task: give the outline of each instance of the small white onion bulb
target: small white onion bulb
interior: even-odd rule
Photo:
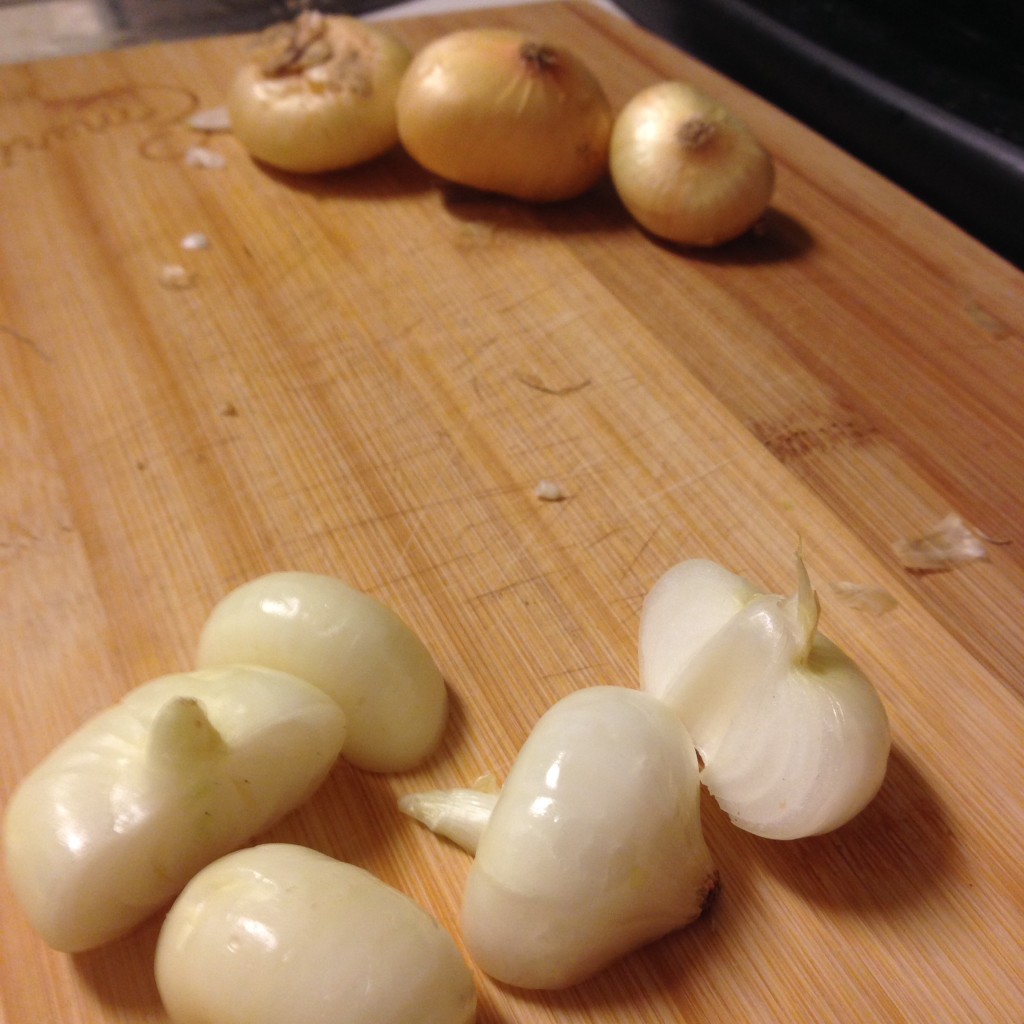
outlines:
[[[798,592],[788,597],[762,593],[746,580],[707,560],[693,559],[671,568],[653,587],[644,602],[640,633],[641,678],[644,689],[674,709],[689,730],[703,763],[701,779],[734,823],[743,829],[768,838],[791,839],[832,831],[858,814],[876,794],[884,778],[890,747],[890,733],[886,711],[873,685],[841,649],[817,630],[819,606],[802,562],[798,559]]]
[[[302,846],[266,843],[226,856],[198,873],[175,901],[162,926],[155,956],[156,982],[169,1017],[176,1024],[327,1024],[470,1024],[476,1017],[476,994],[472,976],[450,935],[420,906],[367,871]]]
[[[698,765],[693,743],[677,715],[655,696],[619,686],[595,686],[568,694],[541,717],[523,746],[499,795],[467,789],[409,794],[400,800],[400,809],[476,854],[464,894],[461,916],[463,942],[481,970],[505,984],[534,989],[561,989],[577,984],[629,952],[697,919],[716,894],[719,880],[701,831]]]
[[[163,676],[131,689],[120,701],[83,723],[21,781],[6,807],[3,822],[3,857],[12,892],[40,936],[55,949],[70,952],[86,951],[126,935],[179,891],[200,868],[264,831],[312,795],[336,761],[346,734],[345,716],[336,703],[310,683],[278,671],[237,665]]]
[[[441,178],[466,186],[530,201],[558,201],[578,196],[593,186],[606,171],[612,116],[610,105],[599,82],[581,60],[564,47],[545,43],[513,29],[472,29],[451,33],[432,42],[414,57],[404,77],[397,101],[398,130],[403,146],[418,163]]]
[[[260,38],[256,58],[239,69],[230,90],[227,103],[233,133],[253,157],[275,168],[296,173],[318,173],[349,167],[383,154],[398,142],[394,105],[401,79],[411,57],[404,44],[385,30],[346,16],[325,16],[309,10],[290,23],[272,28]]]
[[[202,627],[196,660],[201,667],[240,663],[263,665],[300,677],[330,695],[346,713],[347,733],[341,756],[358,768],[379,772],[405,771],[423,762],[439,746],[447,720],[449,704],[446,684],[433,656],[417,635],[389,606],[333,577],[296,571],[270,573],[248,581],[221,598]]]
[[[681,81],[664,81],[641,91],[628,102],[615,120],[610,143],[610,175],[623,204],[642,226],[659,238],[685,245],[715,246],[737,237],[754,225],[768,207],[774,188],[774,164],[770,155],[743,122],[711,98]]]

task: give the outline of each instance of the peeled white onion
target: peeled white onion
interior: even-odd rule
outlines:
[[[202,629],[197,656],[199,666],[248,663],[268,666],[304,678],[334,698],[346,714],[348,729],[342,756],[358,768],[383,772],[405,771],[419,764],[438,747],[448,718],[448,693],[441,673],[425,645],[395,612],[377,600],[332,577],[304,572],[275,572],[253,579],[233,590],[218,602]]]
[[[55,949],[72,952],[92,948],[126,934],[179,891],[199,868],[257,835],[311,795],[337,759],[345,734],[344,716],[334,701],[306,681],[268,669],[234,666],[162,677],[131,690],[122,701],[85,723],[25,777],[7,805],[3,832],[7,873],[16,898],[43,939]]]
[[[414,57],[404,77],[397,99],[398,132],[403,146],[417,162],[440,177],[459,184],[528,201],[556,201],[578,196],[594,185],[606,171],[612,116],[607,96],[589,68],[569,50],[511,29],[460,30],[435,40]]]
[[[745,125],[719,103],[683,82],[665,81],[646,88],[631,99],[616,117],[611,137],[609,163],[613,183],[626,208],[640,224],[657,237],[685,245],[715,246],[743,234],[761,217],[768,205],[774,189],[774,164],[770,155]]]
[[[873,685],[847,655],[817,630],[819,607],[802,562],[798,560],[799,591],[789,598],[761,593],[751,583],[711,562],[692,560],[672,568],[655,584],[645,601],[641,619],[640,650],[642,686],[678,713],[692,736],[703,763],[700,779],[737,826],[766,838],[791,839],[831,831],[857,815],[876,794],[884,778],[891,743],[886,711]]]
[[[290,172],[316,173],[350,167],[380,155],[398,143],[395,103],[401,79],[411,57],[404,44],[384,29],[343,15],[327,16],[307,10],[291,23],[274,27],[261,37],[256,57],[239,69],[229,91],[227,103],[233,133],[253,156],[271,166]]]
[[[691,559],[678,564],[665,573],[646,597],[643,608],[639,651],[643,689],[663,700],[681,670],[716,633],[760,592],[754,585],[716,563],[705,559]]]
[[[420,906],[367,871],[303,847],[286,844],[266,844],[230,854],[196,874],[176,900],[163,923],[156,952],[156,981],[166,1009],[174,1024],[458,1024],[469,1024],[475,1019],[476,997],[473,979],[451,936]]]
[[[625,954],[696,919],[717,889],[717,876],[701,830],[698,769],[693,744],[680,720],[666,705],[647,694],[623,687],[603,686],[573,692],[543,714],[523,746],[497,799],[473,789],[408,795],[399,802],[402,810],[476,853],[462,902],[462,935],[470,956],[487,974],[507,984],[534,989],[562,989],[584,980]]]

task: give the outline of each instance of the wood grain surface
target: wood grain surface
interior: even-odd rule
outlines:
[[[762,229],[714,253],[693,253],[658,244],[631,223],[607,182],[575,202],[539,208],[444,188],[398,150],[355,171],[303,181],[256,167],[228,134],[205,139],[186,127],[190,113],[220,104],[246,40],[227,37],[0,68],[0,734],[2,797],[68,732],[142,680],[191,667],[200,624],[220,595],[250,577],[280,567],[336,574],[390,604],[419,632],[445,670],[455,709],[444,747],[426,766],[405,776],[371,776],[340,764],[316,797],[263,838],[299,842],[366,867],[418,899],[453,931],[469,857],[399,815],[395,798],[417,788],[466,784],[488,770],[502,778],[535,720],[557,698],[590,684],[634,685],[641,598],[659,575],[682,557],[709,556],[779,592],[789,590],[799,541],[824,605],[823,625],[872,675],[890,713],[895,747],[882,793],[853,823],[826,837],[778,844],[737,832],[707,799],[704,829],[724,882],[712,914],[563,994],[511,991],[478,974],[481,1022],[1022,1022],[1024,718],[1024,471],[1024,276],[920,204],[762,101],[626,22],[589,6],[557,3],[395,22],[395,29],[413,48],[458,25],[520,25],[570,45],[592,65],[615,105],[661,77],[685,77],[727,102],[752,125],[778,160],[778,192]],[[77,957],[50,952],[29,928],[4,881],[0,890],[0,1015],[6,1024],[164,1022],[151,966],[159,918],[114,945]],[[991,540],[988,561],[928,575],[902,570],[890,547],[953,511]],[[888,589],[899,606],[877,618],[838,601],[832,588],[843,579]],[[185,152],[202,142],[227,159],[222,169],[186,167]],[[543,503],[533,493],[544,478],[564,486],[566,500]],[[161,268],[185,266],[191,286],[166,288]],[[212,246],[186,253],[180,239],[200,230]]]

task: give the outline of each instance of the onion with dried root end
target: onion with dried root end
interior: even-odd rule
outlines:
[[[703,763],[701,780],[738,827],[767,838],[792,839],[832,831],[858,814],[876,794],[885,776],[891,735],[885,708],[872,684],[844,652],[818,631],[819,604],[802,562],[798,557],[798,593],[788,597],[764,593],[744,579],[705,559],[685,561],[668,571],[653,587],[643,605],[640,636],[641,677],[644,689],[675,710],[691,734]]]
[[[470,1024],[475,1019],[476,994],[472,976],[450,935],[420,906],[367,871],[306,848],[288,844],[265,844],[231,854],[210,865],[192,879],[170,909],[159,935],[155,963],[157,986],[173,1024],[327,1024]]]
[[[762,217],[772,197],[775,176],[773,159],[745,124],[717,102],[683,82],[665,80],[636,94],[618,114],[612,131],[609,162],[612,180],[622,201],[634,218],[653,235],[679,244],[706,247],[719,245],[742,235]]]
[[[425,645],[399,615],[379,601],[333,577],[295,571],[270,573],[242,584],[219,601],[202,628],[197,657],[199,666],[245,663],[269,666],[305,679],[331,696],[345,712],[348,728],[342,757],[358,768],[379,772],[405,771],[424,761],[439,745],[448,717],[449,699],[443,676]]]
[[[385,30],[344,15],[328,16],[305,10],[294,21],[268,29],[259,39],[255,56],[238,71],[229,91],[227,105],[234,134],[253,157],[273,167],[294,173],[318,173],[355,166],[382,154],[398,143],[395,104],[401,80],[412,55],[403,43]]]
[[[622,687],[604,686],[576,691],[555,704],[541,717],[523,746],[499,795],[469,788],[406,795],[399,808],[475,854],[460,912],[463,936],[469,954],[483,971],[502,982],[531,989],[561,989],[581,982],[625,954],[698,918],[717,890],[718,878],[701,831],[698,768],[693,744],[679,718],[664,704],[648,694]]]
[[[404,77],[397,101],[398,130],[403,147],[426,169],[451,182],[528,201],[555,201],[573,198],[588,190],[605,174],[613,113],[601,85],[586,65],[568,49],[510,29],[469,29],[448,34],[432,42],[414,57]]]

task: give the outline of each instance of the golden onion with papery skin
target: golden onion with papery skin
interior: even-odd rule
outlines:
[[[597,78],[571,50],[511,29],[471,29],[451,33],[432,42],[415,57],[404,76],[397,103],[398,132],[403,146],[418,163],[440,177],[458,184],[527,201],[543,202],[570,199],[590,189],[606,172],[613,111]]]
[[[411,56],[405,45],[389,32],[347,16],[328,16],[306,11],[292,22],[271,28],[259,37],[251,58],[239,69],[230,89],[227,102],[233,133],[255,159],[287,172],[311,174],[347,168],[380,156],[398,143],[395,104],[400,82]]]
[[[640,225],[659,238],[685,245],[707,247],[720,245],[745,233],[762,217],[771,199],[775,180],[773,159],[744,123],[719,103],[684,82],[664,81],[643,90],[630,100],[616,118],[611,137],[609,161],[611,177],[622,202]]]

